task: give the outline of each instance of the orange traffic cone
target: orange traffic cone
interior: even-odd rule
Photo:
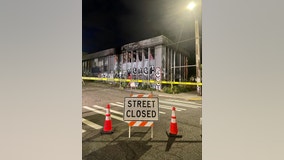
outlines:
[[[170,122],[170,135],[177,135],[178,131],[176,119],[175,112],[175,107],[172,107],[171,124]]]
[[[105,119],[103,131],[100,133],[113,133],[112,126],[111,116],[110,113],[110,105],[108,104],[106,108],[106,118]]]

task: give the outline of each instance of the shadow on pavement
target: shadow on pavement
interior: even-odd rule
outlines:
[[[118,136],[110,137],[112,136],[100,136],[100,134],[97,134],[87,140],[86,142],[92,143],[96,145],[104,145],[101,147],[97,147],[100,148],[89,153],[82,158],[84,160],[137,160],[139,159],[153,147],[153,143],[159,143],[166,144],[165,148],[166,146],[165,152],[168,152],[173,144],[174,143],[186,143],[190,144],[197,143],[202,143],[202,141],[196,140],[177,140],[182,137],[177,136],[173,136],[173,137],[168,135],[168,140],[154,140],[149,137],[148,139],[144,137],[147,135],[148,129],[147,132],[133,132],[130,139],[129,137],[128,139],[128,131],[126,131],[122,133]]]
[[[87,140],[84,141],[87,142],[94,142],[105,143],[104,147],[103,147],[88,154],[83,157],[83,160],[137,160],[149,150],[151,149],[152,145],[148,145],[149,141],[151,141],[151,138],[142,140],[146,135],[148,131],[146,132],[134,132],[129,140],[128,135],[128,131],[126,131],[121,134],[115,138],[108,137],[108,139],[102,139],[103,136],[99,137],[101,135],[95,135]],[[136,141],[131,141],[134,139],[130,139],[135,137]]]
[[[182,138],[182,135],[172,135],[166,132],[166,133],[168,137],[167,145],[166,146],[166,151],[165,149],[166,152],[170,150],[168,149],[170,149],[172,145],[175,141],[176,138]]]
[[[117,141],[119,142],[114,141],[108,144],[104,147],[97,150],[83,157],[83,160],[137,160],[149,150],[151,149],[152,145],[147,145],[150,140],[144,141]]]
[[[165,151],[169,151],[176,138],[177,137],[169,137],[169,139],[168,139]]]

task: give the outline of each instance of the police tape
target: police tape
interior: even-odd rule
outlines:
[[[171,84],[188,85],[195,85],[202,86],[202,83],[200,82],[185,82],[169,81],[163,81],[149,80],[133,79],[128,79],[112,78],[107,78],[91,77],[82,77],[82,80],[95,80],[100,81],[117,82],[134,82],[143,83],[160,84]]]

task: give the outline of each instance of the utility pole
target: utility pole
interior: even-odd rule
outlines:
[[[198,18],[199,17],[195,16],[194,12],[192,12],[194,17],[195,21],[195,38],[196,42],[195,43],[196,59],[196,82],[199,83],[201,82],[201,70],[200,66],[201,68],[200,57],[200,47],[199,43],[200,43],[198,20]],[[191,10],[192,11],[193,11],[196,6],[195,1],[194,3],[193,1],[188,4],[187,9]],[[202,89],[200,85],[197,85],[197,94],[201,96],[202,94]]]
[[[195,51],[196,49],[196,82],[199,83],[201,82],[201,71],[200,66],[201,68],[200,57],[200,48],[199,41],[200,43],[199,34],[199,30],[198,21],[199,20],[195,19],[195,32],[196,46]],[[202,94],[202,89],[200,85],[197,85],[197,94],[201,96]]]

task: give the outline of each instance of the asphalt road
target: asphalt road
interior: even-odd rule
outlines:
[[[154,121],[153,138],[151,138],[151,131],[150,127],[134,127],[133,126],[130,139],[128,136],[129,132],[128,123],[123,120],[123,105],[124,97],[130,97],[130,92],[109,85],[94,82],[90,83],[86,83],[82,87],[82,159],[85,160],[139,160],[149,160],[153,159],[158,160],[173,160],[177,159],[192,160],[202,160],[202,143],[200,119],[202,111],[201,104],[184,100],[172,98],[159,97],[159,121]],[[113,130],[113,134],[101,134],[101,131],[104,125],[105,119],[105,108],[108,103],[111,107],[111,117]],[[169,132],[172,110],[172,106],[176,107],[176,117],[178,128],[178,137],[168,137],[167,132]]]

